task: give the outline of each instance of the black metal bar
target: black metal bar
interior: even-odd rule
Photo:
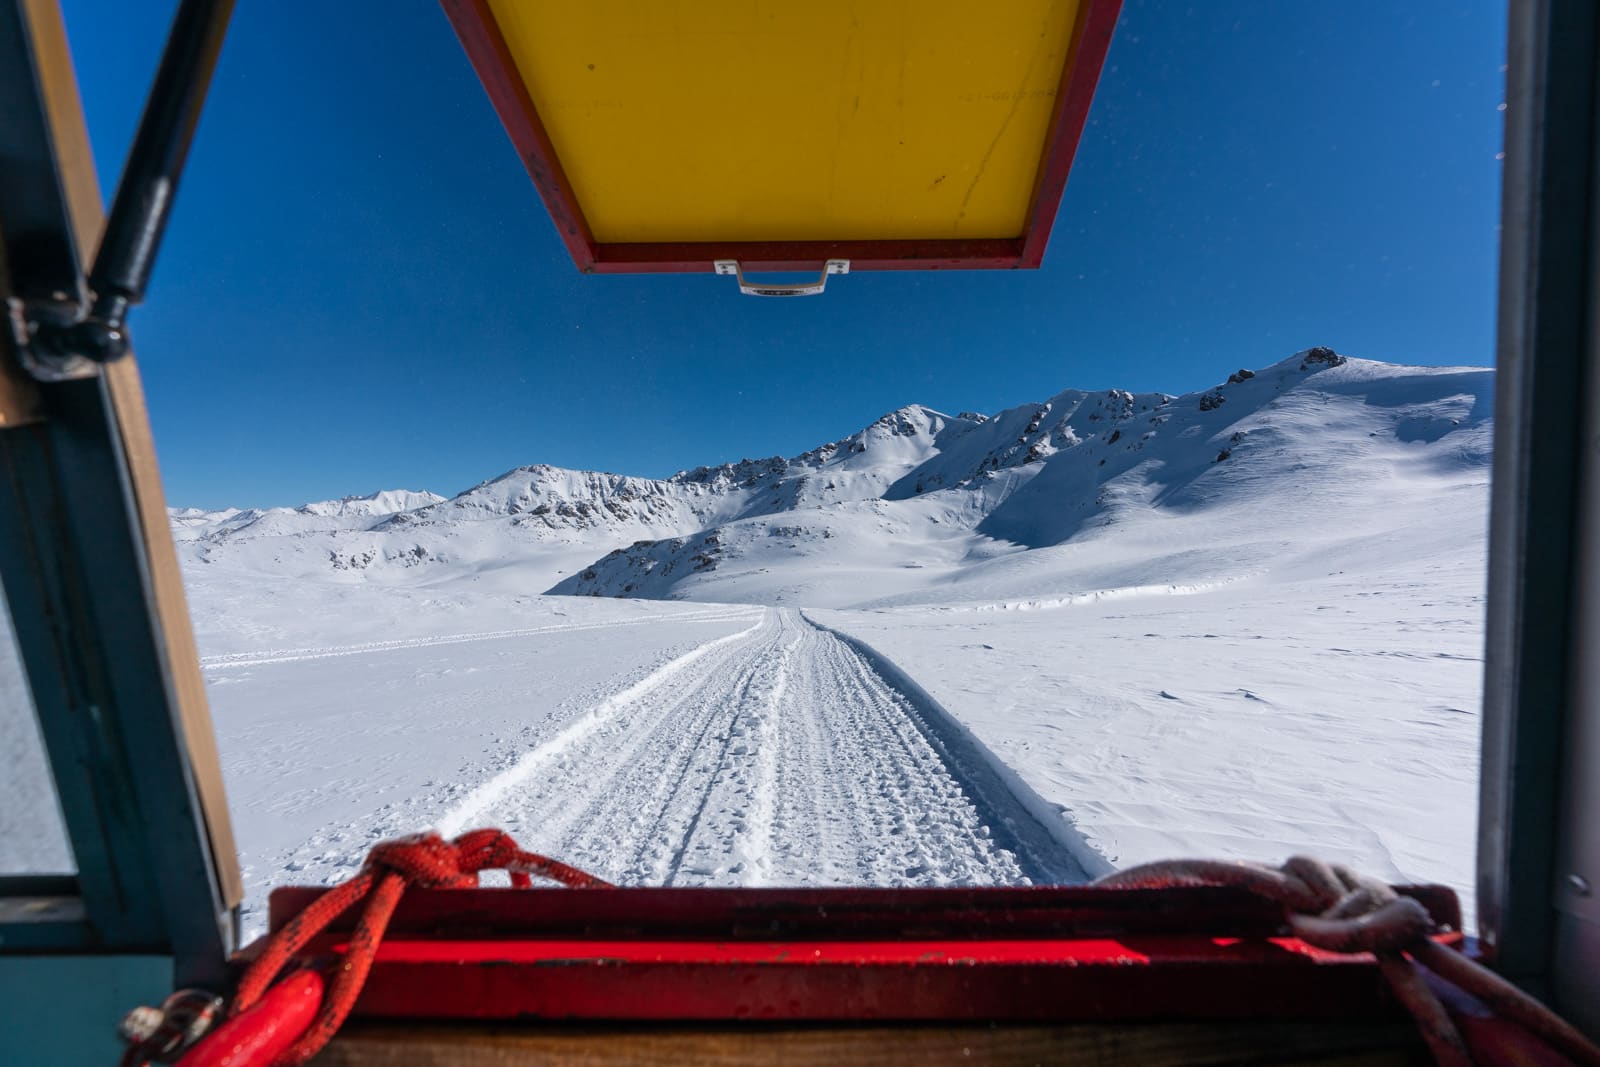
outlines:
[[[1555,934],[1556,858],[1563,774],[1563,740],[1574,712],[1572,627],[1579,598],[1572,579],[1581,553],[1596,551],[1577,536],[1580,452],[1586,447],[1581,417],[1593,316],[1596,104],[1600,12],[1590,0],[1533,0],[1512,5],[1508,70],[1496,420],[1488,590],[1478,867],[1478,898],[1481,942],[1502,973],[1540,994],[1548,994]]]
[[[1584,346],[1578,438],[1573,571],[1570,585],[1575,604],[1568,644],[1571,668],[1569,698],[1563,725],[1552,893],[1555,916],[1550,980],[1552,999],[1574,1024],[1600,1039],[1600,657],[1595,654],[1600,647],[1600,207],[1600,129],[1591,124],[1589,186],[1587,304]],[[1591,123],[1600,122],[1600,27],[1596,25],[1590,47]]]
[[[95,296],[93,317],[118,324],[127,307],[143,299],[234,5],[234,0],[183,0],[175,17],[151,92],[120,181],[89,282]]]
[[[77,876],[68,874],[9,874],[0,876],[0,898],[23,896],[72,897],[80,895],[80,884]]]
[[[29,347],[38,362],[69,365],[74,356],[101,363],[122,357],[130,349],[125,320],[130,307],[142,302],[177,192],[177,188],[231,16],[235,0],[182,0],[172,25],[158,71],[122,175],[88,283],[93,301],[87,312],[68,320],[58,315],[42,316],[32,326]]]

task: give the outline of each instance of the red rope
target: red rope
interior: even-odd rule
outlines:
[[[358,997],[396,905],[409,884],[427,888],[468,888],[478,884],[478,872],[497,868],[510,871],[514,887],[530,887],[534,875],[575,888],[605,888],[611,884],[575,868],[519,848],[510,836],[494,828],[470,831],[448,842],[433,834],[387,841],[374,847],[361,873],[326,893],[272,935],[241,981],[228,1015],[234,1019],[255,1005],[301,948],[349,908],[366,900],[341,966],[334,973],[327,995],[308,1029],[270,1067],[298,1067],[320,1051],[343,1024]]]
[[[1304,857],[1292,857],[1280,869],[1242,862],[1181,860],[1151,863],[1108,875],[1092,884],[1106,888],[1160,888],[1203,885],[1233,886],[1278,902],[1286,909],[1290,931],[1304,942],[1328,951],[1343,953],[1372,952],[1395,995],[1411,1013],[1436,1060],[1443,1067],[1472,1067],[1472,1054],[1443,1005],[1410,961],[1415,961],[1485,1004],[1577,1065],[1600,1067],[1600,1049],[1542,1004],[1473,960],[1432,940],[1433,921],[1418,901],[1399,896],[1392,887],[1339,866]]]

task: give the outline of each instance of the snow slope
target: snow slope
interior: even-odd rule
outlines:
[[[1215,388],[1180,396],[1069,392],[983,420],[946,418],[924,411],[894,430],[895,462],[885,466],[883,493],[753,515],[681,536],[616,551],[555,586],[553,592],[841,607],[1023,598],[1147,584],[1206,585],[1289,566],[1326,552],[1351,551],[1438,527],[1430,517],[1436,498],[1461,491],[1481,501],[1491,447],[1492,371],[1474,368],[1408,368],[1310,350],[1257,373],[1242,371]],[[791,472],[787,477],[808,482],[828,478],[830,459],[816,472]],[[1482,554],[1476,530],[1465,541]]]
[[[470,581],[508,591],[542,591],[609,550],[668,537],[742,518],[880,496],[927,452],[927,435],[942,432],[948,420],[917,407],[885,416],[861,432],[789,460],[778,458],[699,468],[658,480],[537,465],[517,468],[445,500],[432,494],[382,493],[354,500],[276,509],[172,510],[172,522],[186,562],[224,573],[407,585]]]
[[[391,490],[288,508],[245,509],[231,508],[214,512],[191,508],[169,509],[175,539],[181,542],[211,540],[226,536],[241,540],[324,531],[366,528],[382,518],[442,501],[442,497],[427,491]]]

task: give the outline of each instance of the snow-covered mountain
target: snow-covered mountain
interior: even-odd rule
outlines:
[[[333,501],[314,502],[292,508],[239,509],[235,507],[213,512],[192,508],[168,509],[175,537],[178,541],[259,538],[323,531],[366,529],[379,519],[441,502],[446,498],[428,491],[388,490],[364,496],[352,496]]]
[[[527,592],[826,605],[979,599],[1133,585],[1156,574],[1163,582],[1219,582],[1374,537],[1407,537],[1407,527],[1436,525],[1459,501],[1461,522],[1481,520],[1491,442],[1492,370],[1477,368],[1418,368],[1351,359],[1317,347],[1256,373],[1242,369],[1212,388],[1181,396],[1071,390],[993,415],[943,414],[915,404],[890,413],[857,433],[797,456],[698,468],[660,480],[538,466],[517,468],[448,499],[425,493],[396,492],[290,509],[173,512],[174,528],[192,564],[350,581],[425,582],[484,579]]]

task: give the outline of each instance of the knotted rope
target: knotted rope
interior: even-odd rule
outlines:
[[[478,885],[480,871],[497,869],[509,871],[514,887],[530,887],[535,876],[576,888],[599,888],[611,885],[580,870],[519,848],[510,836],[498,830],[486,829],[467,832],[447,842],[434,833],[387,841],[374,847],[359,874],[324,894],[272,935],[241,980],[224,1024],[180,1060],[180,1065],[214,1061],[213,1050],[222,1050],[223,1062],[230,1062],[229,1053],[242,1040],[261,1045],[254,1026],[241,1026],[241,1018],[292,981],[273,983],[304,946],[347,910],[365,900],[344,958],[333,973],[324,998],[308,1026],[298,1036],[288,1031],[276,1038],[274,1047],[285,1049],[271,1058],[269,1067],[297,1067],[318,1053],[340,1028],[358,997],[395,908],[408,885],[426,888],[468,888]],[[322,983],[314,981],[292,991],[297,995],[317,995]]]
[[[1093,883],[1095,887],[1119,889],[1210,885],[1240,888],[1283,905],[1291,934],[1312,946],[1341,954],[1371,952],[1394,993],[1415,1019],[1437,1062],[1444,1067],[1473,1067],[1471,1052],[1439,999],[1407,958],[1428,968],[1584,1067],[1600,1067],[1600,1049],[1549,1009],[1501,977],[1432,939],[1436,927],[1422,903],[1400,895],[1386,883],[1359,875],[1345,867],[1297,855],[1278,868],[1242,862],[1210,861],[1166,861],[1142,865],[1108,875]]]

